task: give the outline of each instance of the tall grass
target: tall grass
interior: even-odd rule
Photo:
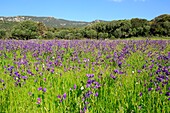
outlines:
[[[3,41],[2,39],[0,42],[0,112],[11,113],[76,113],[80,112],[93,113],[115,113],[119,112],[132,113],[168,113],[170,110],[170,85],[169,81],[170,77],[170,40],[147,40],[131,41],[133,40],[101,41],[86,40],[60,41],[56,40],[44,41],[21,41],[9,40]]]

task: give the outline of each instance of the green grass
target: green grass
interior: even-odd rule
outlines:
[[[83,41],[76,42],[72,41],[67,42],[63,41],[61,48],[57,46],[58,42],[52,42],[52,47],[46,42],[40,42],[46,46],[40,45],[41,49],[40,54],[36,57],[31,56],[39,50],[34,47],[30,42],[18,42],[17,45],[15,41],[10,42],[10,47],[21,47],[16,50],[9,49],[8,51],[4,49],[8,46],[7,42],[1,41],[0,46],[4,48],[0,52],[0,78],[5,81],[0,83],[0,88],[5,88],[0,91],[0,112],[11,113],[79,113],[85,106],[87,107],[86,113],[118,113],[116,112],[125,113],[168,113],[170,110],[168,98],[165,94],[168,91],[169,83],[162,87],[161,86],[162,95],[159,91],[155,91],[156,86],[149,80],[155,80],[158,67],[156,64],[163,66],[170,66],[170,62],[165,60],[157,60],[158,56],[162,55],[167,56],[168,52],[170,52],[170,42],[166,41],[163,43],[150,42],[148,45],[146,41],[141,42],[121,41],[120,42],[104,41],[101,42]],[[94,74],[94,78],[90,78],[88,79],[94,80],[100,84],[100,88],[92,88],[96,85],[94,81],[90,87],[86,87],[88,78],[86,74]],[[14,85],[17,80],[13,80],[16,76],[14,72],[18,72],[22,76],[28,76],[27,80],[20,79],[19,86]],[[123,59],[122,60],[113,56],[116,51],[118,55],[124,54]],[[58,94],[62,96],[65,92],[67,97],[60,102],[61,99],[57,98]],[[3,66],[9,67],[14,66],[11,77],[9,71]],[[17,62],[28,61],[28,64],[18,66]],[[89,97],[82,100],[88,91],[93,92]],[[33,49],[24,49],[22,45],[33,46]],[[152,60],[155,60],[155,66],[151,69],[148,67],[152,64]],[[39,87],[46,88],[47,92],[39,91],[38,89]],[[125,48],[129,51],[128,55],[123,52]],[[148,52],[152,51],[153,57],[148,56]],[[116,69],[123,72],[123,74],[114,72]],[[37,104],[37,98],[41,98],[40,104]],[[26,70],[30,70],[34,75],[29,74]],[[118,66],[118,61],[122,62],[122,66]],[[110,73],[116,77],[115,79],[110,77]],[[155,74],[155,76],[150,77],[150,73]],[[148,90],[151,86],[154,90],[148,91]],[[110,54],[111,58],[105,58]],[[112,61],[114,57],[117,61]],[[74,89],[74,85],[77,85],[76,89]],[[94,96],[97,92],[99,96]],[[165,73],[161,72],[160,74],[164,75]],[[160,86],[163,84],[159,83],[157,84]],[[64,46],[68,44],[68,48]],[[48,48],[48,52],[44,51]],[[36,59],[40,57],[40,61]],[[145,69],[142,65],[146,65]],[[39,71],[35,71],[37,67]],[[142,91],[142,96],[139,95]],[[50,53],[50,46],[52,51]],[[48,70],[50,63],[52,63]],[[85,102],[90,103],[86,105]],[[58,60],[57,64],[54,63]],[[164,45],[165,42],[168,45]],[[71,44],[73,48],[70,48]],[[161,47],[165,47],[162,50]],[[24,55],[27,57],[24,59]],[[58,64],[62,63],[62,65]]]
[[[170,40],[170,37],[157,37],[153,36],[155,37],[136,37],[126,38],[123,40],[147,40],[145,39],[154,40]]]

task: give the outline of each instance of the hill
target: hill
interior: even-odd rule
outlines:
[[[18,16],[8,17],[0,16],[0,27],[2,27],[3,25],[3,27],[7,25],[8,27],[7,23],[8,24],[12,25],[13,23],[15,24],[17,22],[21,22],[26,20],[30,20],[38,22],[41,22],[45,24],[46,26],[59,28],[62,27],[79,27],[86,26],[92,23],[90,22],[76,21],[72,21],[63,19],[59,19],[52,17],[45,17],[29,16]]]

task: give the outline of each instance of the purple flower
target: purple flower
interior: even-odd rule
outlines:
[[[59,95],[56,97],[60,99],[61,97],[61,95]]]
[[[98,96],[98,92],[96,92],[94,96],[98,97],[96,96]]]
[[[39,91],[42,90],[42,87],[39,87],[38,89]]]
[[[63,94],[63,99],[66,99],[66,93]]]
[[[91,84],[86,84],[86,86],[87,88],[91,86]]]
[[[90,91],[89,91],[85,94],[85,98],[89,98],[91,94],[94,94]]]
[[[0,80],[3,84],[4,80],[2,79],[0,79]]]
[[[61,98],[60,103],[63,101]]]
[[[156,91],[158,91],[162,89],[158,86],[156,89]]]
[[[138,73],[141,73],[141,70],[138,70]]]
[[[39,70],[37,66],[36,69],[37,72]]]
[[[114,79],[116,79],[116,76],[115,76],[111,74],[110,73],[110,77]]]
[[[117,69],[114,70],[115,73],[119,73],[119,70]]]
[[[143,95],[141,91],[139,95],[140,96],[142,96]]]
[[[37,98],[37,104],[40,104],[41,102],[41,98]]]
[[[119,71],[119,74],[123,74],[123,72],[121,71]]]
[[[83,101],[86,99],[83,97],[82,100]]]
[[[121,67],[122,63],[123,62],[118,62],[118,66]]]
[[[94,74],[87,74],[85,75],[89,78],[93,78],[94,76]]]
[[[168,57],[170,60],[170,52],[168,52]]]
[[[74,84],[74,89],[76,89],[76,84]]]
[[[45,81],[43,82],[46,82],[46,78],[42,79]]]
[[[170,92],[166,92],[165,96],[166,94],[166,96],[170,96]]]
[[[83,109],[85,112],[87,109],[87,107],[85,105]]]
[[[22,76],[22,77],[25,81],[28,77],[26,76]]]
[[[152,89],[153,88],[148,88],[148,91],[151,91]]]
[[[46,92],[47,89],[45,88],[44,87],[43,92]]]
[[[86,105],[90,103],[89,102],[85,102]]]

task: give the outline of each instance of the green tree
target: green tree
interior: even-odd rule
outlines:
[[[0,39],[4,38],[6,35],[6,31],[2,29],[0,29]]]
[[[89,38],[93,39],[97,38],[97,32],[95,30],[89,29],[91,30],[87,30],[86,33],[87,38]]]
[[[104,39],[108,38],[108,33],[104,33],[100,32],[98,35],[99,40],[100,39]]]
[[[11,32],[13,38],[18,39],[24,39],[28,40],[29,39],[33,39],[38,37],[38,30],[37,23],[32,21],[25,21],[21,22],[22,23],[15,25],[17,26],[14,26]]]
[[[170,30],[169,32],[170,26],[169,28],[170,24],[170,15],[166,14],[162,15],[161,15],[155,18],[151,21],[151,29],[150,30],[153,35],[160,36],[170,36]]]
[[[119,28],[114,31],[114,36],[117,38],[121,38],[122,36],[121,28],[120,30]]]
[[[59,32],[56,32],[56,37],[59,38],[64,39],[67,34],[71,32],[70,31],[66,29],[62,29],[64,30],[60,30]]]

